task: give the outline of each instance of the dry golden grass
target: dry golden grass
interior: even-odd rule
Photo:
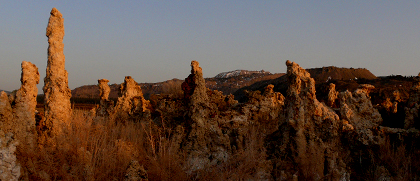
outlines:
[[[147,171],[149,180],[259,180],[270,177],[273,166],[267,158],[264,142],[265,137],[258,127],[251,128],[244,137],[244,144],[243,149],[236,150],[226,161],[194,172],[188,172],[186,161],[188,155],[179,149],[179,142],[174,142],[171,138],[175,128],[166,127],[163,123],[160,127],[147,121],[116,123],[112,120],[101,119],[90,116],[84,111],[74,110],[73,118],[64,126],[62,134],[56,137],[53,144],[38,145],[34,148],[27,147],[20,145],[17,152],[18,159],[25,173],[22,178],[26,180],[124,180],[127,168],[131,160],[137,160]],[[383,167],[388,171],[391,178],[398,180],[414,180],[419,179],[420,167],[420,152],[413,146],[400,145],[396,146],[387,141],[387,144],[381,145],[377,151],[370,152],[370,157],[364,160],[370,160],[362,177],[374,180],[383,176]],[[319,179],[319,175],[312,167],[322,165],[323,160],[316,156],[310,156],[307,161],[308,165],[304,165],[307,172],[300,173],[300,178]],[[281,165],[282,160],[277,160],[274,164]],[[295,165],[289,165],[290,169]]]
[[[226,162],[210,168],[189,174],[185,171],[189,168],[184,166],[186,155],[179,149],[179,144],[170,140],[172,130],[164,126],[160,127],[144,121],[134,122],[115,123],[109,120],[96,118],[89,115],[87,111],[74,110],[72,119],[64,126],[62,135],[56,137],[53,144],[38,145],[34,148],[28,148],[22,145],[18,149],[17,156],[26,173],[23,178],[31,180],[123,180],[128,166],[131,160],[137,160],[147,171],[149,180],[238,180],[256,177],[259,168],[265,166],[265,152],[263,146],[263,136],[257,135],[257,131],[251,131],[246,140],[247,147],[237,152]]]

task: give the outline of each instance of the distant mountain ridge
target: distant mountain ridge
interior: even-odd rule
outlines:
[[[365,80],[373,80],[378,78],[368,70],[364,68],[341,68],[333,66],[328,66],[330,67],[314,68],[306,69],[310,74],[317,84],[323,83],[327,83],[333,81],[344,81]],[[244,95],[244,90],[249,90],[253,91],[260,90],[262,93],[266,86],[270,84],[274,85],[274,91],[284,94],[286,93],[287,85],[287,77],[284,76],[274,79],[257,82],[249,86],[243,87],[239,89],[233,94],[237,100],[243,101]]]
[[[224,72],[220,73],[213,78],[227,78],[243,75],[247,75],[256,73],[259,74],[270,74],[272,73],[263,70],[257,71],[240,70],[233,70],[235,71]]]
[[[258,71],[238,70],[233,71],[218,73],[215,77],[209,78],[205,78],[207,88],[222,91],[225,95],[234,94],[235,99],[241,99],[243,95],[243,90],[258,90],[263,91],[266,86],[273,83],[275,91],[285,93],[287,86],[287,78],[284,73],[273,74],[267,71],[262,70]],[[326,83],[332,81],[342,81],[363,79],[370,80],[377,79],[377,77],[368,70],[364,68],[342,68],[331,66],[327,67],[306,69],[311,75],[311,77],[315,79],[316,83]],[[181,85],[184,80],[178,79],[173,79],[162,82],[154,83],[139,83],[146,98],[153,94],[161,94],[174,93],[181,90]],[[85,85],[80,87],[79,87],[72,90],[72,98],[88,98],[99,99],[99,90],[97,85]],[[119,83],[110,85],[111,90],[110,94],[110,98],[118,98]]]
[[[225,72],[219,74],[214,77],[210,78],[205,78],[206,83],[206,87],[213,90],[217,90],[221,91],[225,94],[232,94],[241,87],[248,86],[256,82],[264,80],[269,80],[277,78],[285,74],[283,73],[273,74],[263,70],[259,71],[237,70]],[[181,91],[181,85],[184,80],[177,79],[173,79],[162,82],[154,83],[139,83],[146,98],[152,94],[173,93],[177,91]],[[99,90],[97,85],[83,85],[85,86],[78,87],[72,90],[72,98],[91,98],[95,99],[99,98]],[[119,84],[113,84],[109,86],[111,90],[109,98],[117,98],[118,94]]]

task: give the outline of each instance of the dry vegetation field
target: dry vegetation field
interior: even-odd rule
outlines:
[[[75,109],[68,123],[63,124],[63,133],[57,136],[54,144],[47,144],[39,145],[33,149],[29,147],[18,147],[17,158],[22,161],[22,167],[27,169],[28,175],[25,176],[30,180],[124,180],[127,168],[132,160],[137,160],[147,171],[149,180],[232,180],[253,179],[256,169],[263,166],[267,167],[265,151],[263,145],[264,141],[257,131],[251,131],[247,136],[247,147],[237,152],[233,157],[226,162],[192,173],[187,173],[188,168],[185,162],[185,155],[182,150],[176,148],[175,143],[171,142],[170,135],[174,131],[164,125],[160,126],[151,123],[141,121],[135,122],[119,122],[90,116],[88,111]]]
[[[147,172],[149,180],[258,180],[258,168],[265,167],[270,171],[271,163],[267,159],[266,148],[264,144],[264,137],[260,134],[258,126],[250,130],[246,136],[246,147],[237,151],[228,161],[194,172],[185,172],[189,169],[186,163],[186,154],[181,150],[176,148],[176,143],[172,142],[170,138],[174,130],[164,125],[158,126],[150,122],[136,121],[119,122],[90,116],[88,111],[75,109],[69,123],[63,124],[63,133],[57,136],[54,144],[39,145],[34,148],[18,147],[17,157],[21,162],[23,168],[27,169],[27,179],[32,180],[124,180],[127,172],[127,168],[132,160],[138,160]],[[360,154],[360,162],[356,161],[354,166],[357,177],[351,179],[360,180],[380,180],[384,175],[385,168],[390,176],[399,180],[418,180],[420,168],[420,154],[415,145],[399,145],[391,144],[388,139],[387,143],[374,150]],[[307,168],[315,167],[318,161],[316,157],[309,157]],[[299,179],[310,180],[315,178],[312,172],[305,172]],[[276,165],[283,164],[278,159]]]

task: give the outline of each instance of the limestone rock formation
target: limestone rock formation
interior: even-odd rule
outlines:
[[[313,179],[318,180],[326,176],[336,179],[341,179],[346,176],[346,171],[344,162],[339,157],[340,150],[339,149],[340,129],[342,124],[338,116],[333,110],[317,100],[315,94],[315,83],[314,79],[310,77],[310,74],[294,62],[286,61],[287,68],[288,84],[287,94],[285,104],[285,121],[280,121],[279,131],[273,134],[281,138],[274,141],[275,153],[282,160],[286,162],[292,161],[288,164],[281,165],[296,165],[296,167],[283,166],[279,165],[276,169],[278,174],[284,171],[291,177],[295,172],[307,179]]]
[[[61,132],[61,128],[60,124],[66,123],[71,116],[71,104],[70,102],[71,92],[68,86],[68,73],[65,69],[65,57],[63,53],[64,46],[63,42],[64,32],[64,20],[61,13],[55,8],[53,8],[50,13],[49,22],[46,31],[46,35],[48,38],[49,47],[48,48],[48,59],[46,71],[46,76],[44,79],[44,85],[43,89],[44,93],[45,117],[45,122],[51,137]]]
[[[349,123],[351,125],[343,125],[349,127],[353,127],[357,134],[357,139],[365,145],[369,145],[375,143],[374,135],[373,131],[382,123],[382,119],[377,109],[373,107],[370,98],[369,93],[374,87],[370,85],[362,85],[352,93],[348,92],[350,91],[341,92],[339,96],[340,100],[340,108],[341,118]]]
[[[146,181],[148,180],[148,176],[147,172],[142,165],[139,164],[138,161],[132,160],[127,168],[125,177],[124,181]]]
[[[13,111],[11,105],[9,101],[8,95],[3,90],[0,94],[0,128],[6,132],[12,132],[13,126]]]
[[[99,79],[98,81],[98,85],[100,92],[100,104],[98,109],[96,113],[96,115],[101,116],[109,116],[113,111],[113,106],[114,102],[113,101],[108,99],[109,98],[110,88],[108,84],[109,80],[105,79]]]
[[[114,109],[114,113],[113,113],[116,118],[120,120],[125,120],[137,114],[143,114],[141,113],[148,111],[149,101],[145,100],[142,93],[141,86],[129,76],[126,76],[123,84],[120,85],[120,91],[117,103],[116,104]]]
[[[0,180],[18,180],[20,176],[21,172],[21,168],[17,161],[16,157],[14,153],[16,151],[16,147],[19,143],[14,138],[12,133],[4,133],[3,130],[0,130]]]
[[[23,144],[28,144],[33,145],[35,141],[36,132],[35,127],[35,111],[37,102],[36,99],[38,91],[36,86],[39,82],[40,76],[38,72],[38,68],[33,64],[29,62],[23,61],[21,65],[22,69],[21,80],[21,88],[16,92],[16,96],[13,103],[14,120],[13,123],[13,132],[18,140]]]
[[[328,89],[329,90],[328,97],[327,105],[330,107],[335,107],[336,100],[338,97],[338,93],[335,88],[335,84],[331,83],[330,82]]]
[[[277,129],[279,120],[283,120],[283,109],[285,102],[285,97],[281,93],[273,91],[274,86],[270,84],[266,88],[263,94],[258,91],[245,91],[246,96],[248,101],[241,106],[241,111],[244,115],[244,119],[245,117],[254,123],[266,125],[267,129],[267,134],[271,133]]]
[[[189,154],[188,165],[191,171],[202,169],[207,165],[214,165],[215,163],[224,161],[228,158],[230,147],[229,136],[222,133],[222,131],[219,127],[217,120],[210,119],[211,108],[209,103],[209,99],[205,85],[205,79],[204,81],[202,70],[197,61],[191,61],[191,74],[186,78],[184,83],[182,83],[182,88],[184,92],[184,97],[188,109],[187,114],[188,130],[186,138],[182,144],[182,148]]]
[[[407,102],[407,107],[405,108],[406,116],[404,126],[405,129],[409,129],[413,127],[415,127],[420,130],[420,77],[418,77],[416,81],[413,85],[410,91],[410,96]]]
[[[208,101],[208,97],[206,92],[205,81],[203,77],[202,69],[197,61],[192,61],[191,64],[191,73],[185,80],[182,84],[182,89],[184,92],[184,98],[188,100],[189,100],[190,104],[193,105],[202,104],[206,104]]]

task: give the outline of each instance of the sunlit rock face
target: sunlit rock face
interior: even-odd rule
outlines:
[[[36,141],[35,114],[37,101],[36,100],[38,90],[36,86],[39,82],[40,77],[38,72],[38,68],[33,64],[29,62],[23,61],[21,65],[22,69],[21,80],[21,86],[19,90],[15,91],[8,97],[6,93],[2,92],[0,99],[0,107],[1,127],[3,131],[8,132],[12,132],[17,140],[23,145],[29,144],[29,146],[33,147]]]
[[[98,108],[96,111],[96,115],[101,116],[109,116],[113,111],[113,104],[114,102],[110,100],[109,99],[110,88],[108,84],[109,80],[105,79],[99,79],[98,82],[98,86],[100,93],[100,103]]]
[[[0,126],[4,132],[12,132],[12,129],[14,125],[13,120],[13,112],[9,99],[8,95],[3,90],[0,94]]]
[[[63,53],[64,46],[63,42],[64,32],[64,20],[61,13],[57,9],[53,8],[50,13],[49,22],[46,31],[46,35],[48,38],[48,59],[46,71],[46,76],[44,79],[44,85],[43,89],[44,93],[45,117],[45,124],[48,130],[50,136],[58,135],[61,131],[61,124],[66,123],[71,116],[71,105],[70,100],[71,96],[71,92],[68,86],[68,73],[65,69],[65,57]]]
[[[140,114],[148,110],[149,101],[148,101],[144,99],[141,87],[136,81],[133,80],[131,76],[126,76],[124,81],[125,82],[120,85],[120,90],[118,100],[115,106],[113,116],[118,120],[126,120],[132,118],[135,114]]]
[[[32,146],[34,145],[36,136],[36,132],[35,125],[36,125],[35,118],[35,111],[37,102],[36,99],[38,91],[36,85],[39,83],[40,77],[37,67],[33,64],[29,62],[23,61],[21,65],[22,69],[21,81],[21,85],[20,89],[16,93],[15,98],[13,104],[14,119],[13,124],[13,132],[21,144],[29,144]]]
[[[330,83],[328,87],[329,92],[328,95],[327,106],[332,107],[336,107],[336,101],[338,97],[338,93],[335,88],[335,84],[331,83]]]
[[[352,93],[348,91],[341,92],[339,96],[340,102],[340,109],[341,117],[346,123],[344,127],[356,132],[358,136],[357,139],[358,140],[365,145],[376,144],[377,142],[375,139],[374,133],[376,129],[382,122],[382,118],[377,109],[373,107],[370,99],[369,92],[375,88],[371,85],[362,84],[359,88]]]

